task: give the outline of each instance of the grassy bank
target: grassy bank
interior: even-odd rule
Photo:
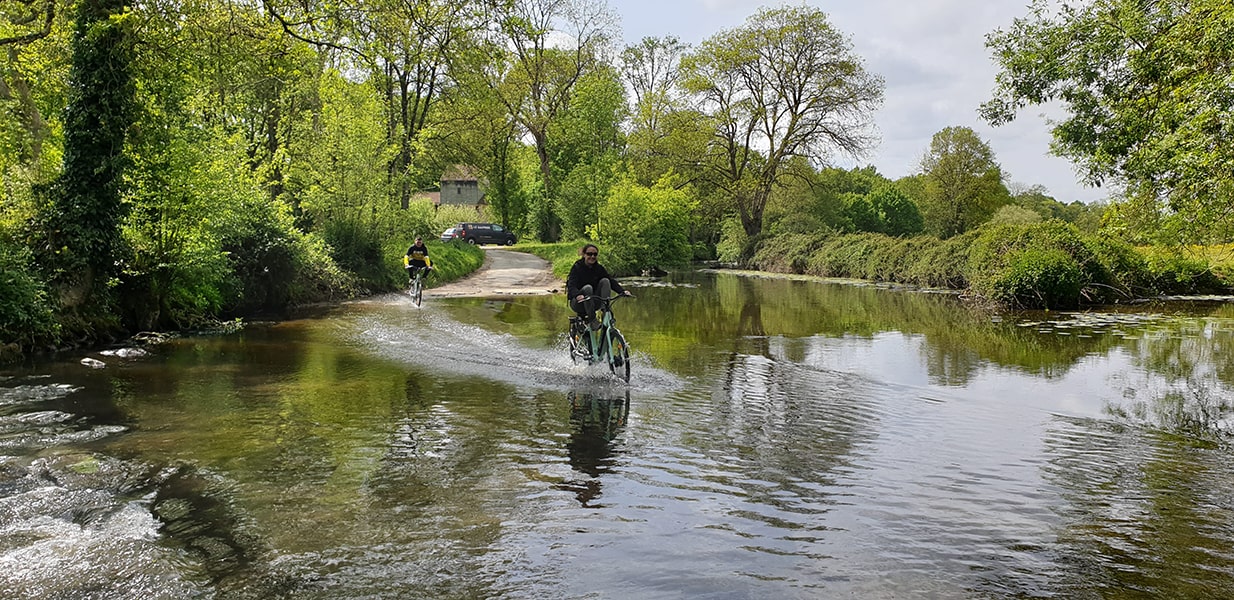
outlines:
[[[582,241],[572,241],[568,242],[546,243],[520,243],[513,249],[533,254],[551,262],[554,276],[564,281],[568,275],[572,266],[579,257],[579,249],[588,242]],[[600,250],[603,257],[604,249],[601,245]]]
[[[1234,285],[1234,274],[1228,252],[1215,247],[1207,253],[1138,249],[1109,237],[1083,234],[1073,226],[1056,220],[1042,223],[986,226],[946,240],[925,236],[900,238],[877,234],[793,233],[759,239],[750,266],[764,271],[862,279],[960,290],[1009,308],[1072,308],[1083,305],[1115,303],[1170,294],[1230,294]]]

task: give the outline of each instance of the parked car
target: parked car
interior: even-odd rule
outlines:
[[[456,227],[455,236],[471,244],[499,244],[508,246],[513,245],[518,241],[516,235],[499,225],[491,223],[459,223]]]
[[[450,227],[441,234],[440,239],[443,243],[451,241],[458,238],[458,229],[455,227]]]

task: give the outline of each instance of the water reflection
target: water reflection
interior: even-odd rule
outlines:
[[[628,421],[630,404],[630,392],[628,388],[620,392],[603,394],[572,390],[565,396],[570,406],[570,418],[571,432],[566,443],[568,461],[574,471],[587,475],[588,479],[569,479],[561,483],[560,489],[573,492],[581,505],[586,508],[597,508],[593,503],[601,494],[600,476],[611,472],[616,461],[613,443]]]
[[[644,287],[619,317],[638,359],[630,387],[615,385],[607,371],[571,364],[561,339],[566,312],[559,297],[436,301],[416,310],[378,301],[342,307],[321,318],[169,343],[150,357],[85,372],[75,361],[0,380],[0,590],[48,590],[44,597],[547,598],[605,597],[1210,598],[1234,597],[1234,463],[1229,452],[1234,312],[991,314],[968,311],[950,297],[709,274],[683,274],[674,286]],[[117,572],[135,573],[129,583],[114,583]]]

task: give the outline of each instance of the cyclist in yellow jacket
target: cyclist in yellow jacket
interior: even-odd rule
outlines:
[[[425,276],[432,268],[428,250],[421,237],[416,237],[413,245],[409,247],[404,257],[403,261],[409,277],[409,283],[414,279],[418,270],[425,269]]]

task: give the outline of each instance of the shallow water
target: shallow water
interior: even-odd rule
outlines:
[[[616,304],[617,319],[635,354],[629,386],[599,368],[573,365],[562,339],[567,312],[560,297],[523,297],[500,301],[427,299],[418,309],[400,295],[353,303],[310,318],[251,326],[232,334],[178,339],[135,358],[93,355],[108,367],[88,370],[78,357],[3,371],[0,385],[0,597],[81,598],[1234,598],[1234,456],[1230,454],[1234,313],[1229,305],[1167,305],[1104,313],[995,315],[966,309],[952,296],[692,272],[630,285],[639,297]]]

